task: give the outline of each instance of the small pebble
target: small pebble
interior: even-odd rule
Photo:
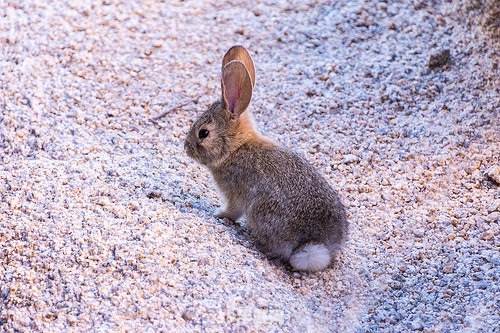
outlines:
[[[500,185],[500,166],[496,165],[489,168],[486,172],[487,177],[498,185]]]
[[[429,59],[428,64],[429,69],[433,69],[444,66],[445,65],[450,61],[451,55],[450,50],[448,49],[444,49],[432,54]]]

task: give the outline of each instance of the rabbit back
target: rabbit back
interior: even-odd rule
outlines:
[[[347,222],[344,208],[340,201],[337,193],[319,173],[302,157],[290,151],[265,141],[253,141],[243,145],[212,173],[217,184],[228,201],[242,203],[249,230],[254,235],[262,250],[274,257],[289,259],[295,251],[307,244],[323,244],[330,252],[337,251],[347,236]]]

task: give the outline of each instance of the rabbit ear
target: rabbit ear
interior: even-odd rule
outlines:
[[[240,45],[235,45],[229,49],[226,53],[223,58],[222,65],[222,69],[230,62],[234,60],[238,60],[242,62],[248,71],[252,82],[252,88],[255,84],[255,69],[253,61],[247,49]]]
[[[222,78],[221,83],[223,95],[222,96],[225,108],[235,116],[238,117],[246,110],[250,102],[252,94],[252,83],[249,72],[243,63],[237,60],[233,60],[225,65],[222,70]]]

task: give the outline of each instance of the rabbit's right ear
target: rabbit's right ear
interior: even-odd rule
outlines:
[[[252,83],[252,88],[255,84],[255,69],[253,61],[251,56],[246,48],[240,45],[235,45],[229,49],[226,53],[223,58],[222,65],[222,69],[230,62],[234,60],[238,60],[243,63],[250,75]]]
[[[222,98],[224,103],[224,107],[235,117],[239,117],[247,108],[250,102],[252,95],[252,83],[250,75],[245,65],[240,60],[233,60],[224,66],[222,70],[222,78],[221,82],[222,90]]]

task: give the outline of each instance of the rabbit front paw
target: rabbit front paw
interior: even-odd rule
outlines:
[[[223,219],[227,219],[233,222],[235,222],[240,216],[241,218],[241,213],[234,212],[226,210],[220,209],[222,210],[217,211],[215,215],[216,218]]]

